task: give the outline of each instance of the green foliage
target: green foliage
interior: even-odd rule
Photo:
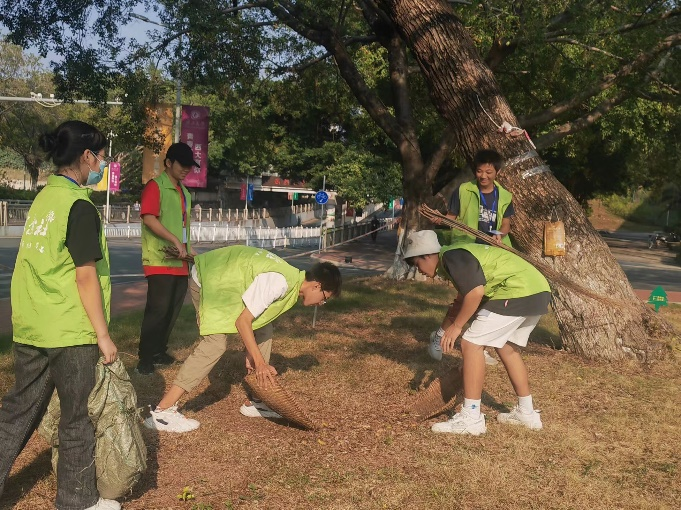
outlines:
[[[670,229],[678,228],[681,223],[681,207],[662,200],[659,192],[646,191],[644,192],[638,192],[633,200],[629,197],[614,194],[601,197],[602,203],[609,211],[618,216],[634,222],[660,226],[665,227],[669,226]]]
[[[245,1],[218,2],[174,0],[148,1],[53,3],[36,9],[30,0],[0,0],[4,15],[2,21],[12,41],[63,56],[53,68],[56,93],[64,98],[87,97],[95,101],[124,96],[125,106],[114,111],[98,108],[97,126],[117,132],[118,152],[132,154],[142,139],[148,147],[159,143],[148,131],[148,108],[174,99],[174,78],[182,78],[185,102],[211,107],[210,174],[254,174],[271,171],[317,183],[325,173],[351,172],[347,177],[333,177],[352,196],[379,194],[345,154],[367,151],[372,157],[359,155],[364,167],[389,169],[400,158],[394,145],[362,107],[328,56],[308,68],[306,63],[325,54],[330,46],[321,33],[339,40],[355,38],[345,47],[373,99],[396,112],[384,38],[390,32],[367,6],[374,3],[303,0],[292,2],[268,2],[251,9]],[[677,91],[681,76],[678,50],[666,50],[610,87],[593,87],[678,31],[681,16],[663,16],[679,6],[675,3],[628,0],[615,4],[561,0],[557,2],[496,0],[450,3],[469,30],[482,56],[495,68],[496,78],[518,117],[528,117],[571,99],[592,87],[595,91],[550,120],[531,125],[533,138],[551,132],[623,93],[629,98],[594,125],[587,121],[579,134],[553,145],[545,155],[558,177],[581,202],[597,193],[620,193],[635,186],[656,187],[681,179],[681,118]],[[430,101],[427,87],[418,71],[409,73],[409,101],[420,154],[426,162],[440,141],[444,125]],[[122,38],[119,31],[133,12],[147,12],[154,22],[147,24],[149,41]],[[444,167],[457,166],[449,160]]]
[[[387,202],[392,198],[400,196],[402,191],[401,178],[401,169],[398,163],[388,161],[358,147],[351,146],[344,149],[334,163],[328,168],[327,181],[347,200],[352,204],[359,207],[363,207],[370,201]]]

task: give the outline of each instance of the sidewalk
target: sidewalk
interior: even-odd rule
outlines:
[[[311,257],[319,260],[328,261],[340,267],[353,268],[383,272],[388,270],[393,263],[395,253],[397,246],[397,230],[388,230],[379,232],[375,243],[368,235],[357,240],[329,248],[325,252],[311,254]]]

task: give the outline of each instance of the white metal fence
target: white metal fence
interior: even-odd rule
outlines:
[[[333,228],[296,226],[280,228],[254,227],[228,223],[221,221],[191,223],[190,239],[194,242],[205,242],[225,244],[243,244],[265,248],[298,247],[318,247],[325,249],[334,245],[370,233],[370,226],[368,222],[355,223]],[[0,235],[21,235],[30,204],[24,204],[1,201],[0,206]],[[105,224],[105,231],[107,238],[121,238],[128,239],[141,237],[141,223],[129,220],[132,213],[139,217],[139,211],[130,211],[127,207],[125,211],[127,223],[122,222]],[[392,219],[381,220],[384,228],[392,228]],[[114,218],[119,221],[125,218]],[[208,217],[212,216],[211,210]]]
[[[231,209],[193,207],[191,213],[191,221],[196,222],[209,222],[228,223],[249,220],[286,217],[290,215],[296,215],[317,210],[320,206],[313,204],[299,204],[299,205],[269,209],[265,208]],[[7,201],[0,201],[0,226],[23,225],[32,201],[14,200]],[[137,223],[141,222],[139,204],[135,205],[110,205],[108,217],[106,213],[106,206],[96,206],[103,218],[107,218],[112,223]]]
[[[227,244],[243,244],[265,248],[317,246],[319,244],[320,232],[320,227],[296,227],[280,228],[248,227],[201,223],[191,225],[190,239],[194,242],[205,242]],[[105,226],[106,238],[141,238],[141,224],[132,224],[120,225],[110,224]]]
[[[320,233],[324,232],[321,238],[321,248],[325,249],[334,245],[370,233],[370,223],[357,223],[329,229],[325,228],[320,232],[320,227],[290,227],[282,228],[248,227],[200,223],[191,225],[190,239],[194,242],[205,242],[225,244],[243,244],[265,248],[300,247],[311,247],[320,246]],[[106,238],[141,238],[141,224],[116,225],[110,224],[105,226]],[[382,228],[393,228],[393,219],[382,220]]]

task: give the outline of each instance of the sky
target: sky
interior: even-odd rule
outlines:
[[[138,42],[143,43],[147,41],[146,31],[155,28],[155,25],[136,19],[132,19],[128,24],[123,26],[120,30],[120,34],[127,38],[135,38]],[[61,56],[49,51],[46,57],[40,57],[41,62],[47,69],[51,69],[51,62],[61,62]],[[145,16],[152,20],[158,19],[153,12],[142,12],[141,15]],[[4,26],[0,25],[0,37],[7,35],[8,31]],[[29,53],[38,56],[38,50],[34,47],[25,49]]]

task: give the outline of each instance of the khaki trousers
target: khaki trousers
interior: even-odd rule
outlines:
[[[200,341],[190,356],[185,360],[176,377],[174,384],[189,392],[195,388],[209,373],[225,352],[227,347],[227,334],[214,334],[212,335],[202,336]],[[269,363],[272,345],[273,323],[267,325],[254,331],[258,347],[266,363]],[[196,311],[197,325],[199,325],[199,312],[200,288],[190,275],[189,282],[189,288],[193,305]]]

